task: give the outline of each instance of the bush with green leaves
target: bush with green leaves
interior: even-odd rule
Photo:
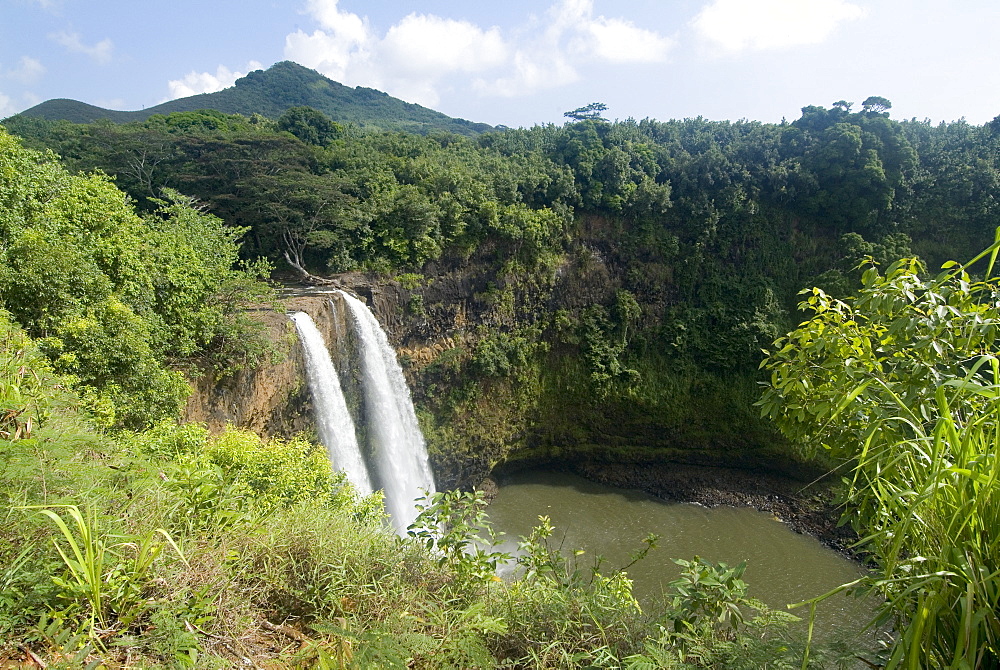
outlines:
[[[458,601],[478,596],[480,590],[495,580],[498,567],[511,559],[509,554],[493,551],[487,547],[495,543],[496,538],[489,523],[486,511],[487,502],[480,491],[470,493],[457,491],[437,492],[418,504],[419,514],[408,530],[408,535],[424,545],[436,559],[439,566],[448,569],[454,576],[453,588]]]
[[[145,433],[139,434],[129,442],[148,456],[164,460],[167,487],[187,500],[183,508],[190,514],[199,508],[201,503],[213,504],[229,498],[243,510],[255,513],[265,513],[275,508],[310,501],[322,506],[347,507],[357,495],[341,471],[333,471],[328,455],[322,446],[301,436],[286,439],[275,437],[264,439],[251,431],[230,426],[217,435],[211,435],[203,424],[163,422]],[[377,516],[381,501],[377,494],[368,498],[365,516]],[[216,495],[225,490],[226,496]]]
[[[666,608],[658,625],[659,636],[652,636],[644,642],[644,651],[625,658],[625,667],[629,670],[648,670],[674,668],[724,668],[752,670],[760,668],[799,668],[802,648],[794,643],[787,626],[798,619],[790,613],[772,610],[758,600],[747,597],[747,584],[741,579],[747,564],[732,566],[720,562],[716,564],[696,556],[693,560],[673,559],[682,569],[681,575],[668,585]],[[811,667],[822,667],[818,662]]]
[[[833,458],[851,458],[876,430],[886,439],[911,436],[917,427],[930,428],[938,417],[936,396],[939,386],[966,377],[976,366],[980,356],[992,354],[1000,332],[1000,291],[994,281],[974,281],[967,269],[950,263],[943,272],[932,279],[923,279],[920,261],[910,258],[892,264],[883,276],[873,264],[862,273],[862,288],[855,297],[835,299],[816,287],[805,292],[800,308],[813,314],[795,330],[774,342],[775,351],[760,366],[772,374],[758,406],[809,456],[827,451]],[[895,417],[900,410],[906,414],[898,420],[875,425],[877,419]]]
[[[490,643],[498,659],[515,667],[553,667],[566,668],[594,665],[600,667],[617,665],[618,660],[639,649],[648,631],[648,620],[632,592],[632,583],[626,573],[627,567],[605,569],[599,556],[588,566],[583,566],[585,552],[578,550],[567,556],[561,548],[550,542],[554,529],[547,517],[540,517],[540,522],[530,535],[519,542],[516,562],[520,571],[495,602],[494,608],[508,624],[504,634],[493,636]],[[651,535],[633,558],[633,564],[655,546],[656,537]]]
[[[275,438],[265,441],[251,431],[229,428],[221,434],[210,439],[204,448],[204,457],[236,480],[238,488],[250,504],[264,510],[279,505],[288,505],[304,500],[312,500],[322,504],[335,504],[339,501],[349,501],[354,495],[342,472],[333,472],[327,452],[320,446],[300,437],[287,440]]]
[[[239,264],[239,240],[245,229],[227,229],[218,218],[205,214],[194,201],[167,190],[154,213],[141,217],[127,196],[105,174],[70,175],[53,156],[25,149],[0,127],[0,238],[0,303],[39,345],[57,371],[67,376],[94,408],[96,418],[109,426],[140,429],[163,417],[176,417],[188,389],[173,365],[184,363],[223,370],[254,363],[265,355],[266,348],[244,308],[267,299],[271,291],[260,281],[269,272],[268,264]]]
[[[69,389],[72,380],[53,372],[50,362],[40,351],[36,343],[19,327],[10,320],[8,313],[0,310],[0,502],[42,494],[57,498],[73,486],[89,467],[69,468],[65,465],[82,451],[99,448],[99,436],[95,433],[92,417],[81,409],[85,403]]]
[[[0,440],[14,442],[30,438],[35,430],[45,423],[51,410],[46,401],[49,394],[44,377],[50,370],[39,354],[33,342],[18,328],[11,323],[7,313],[0,310]]]
[[[812,313],[797,329],[781,340],[763,365],[772,378],[760,402],[763,411],[809,454],[824,452],[851,471],[844,481],[845,515],[861,536],[857,546],[872,556],[875,572],[857,585],[885,598],[875,624],[892,621],[897,632],[885,667],[993,668],[1000,662],[1000,549],[994,529],[1000,526],[1000,460],[996,451],[1000,429],[1000,361],[994,353],[1000,328],[1000,285],[992,274],[1000,246],[999,241],[963,267],[951,262],[936,277],[924,278],[914,258],[894,262],[882,275],[874,265],[863,272],[863,288],[854,296],[839,301],[816,289],[807,292],[802,307]],[[982,280],[971,276],[975,263],[986,259]]]

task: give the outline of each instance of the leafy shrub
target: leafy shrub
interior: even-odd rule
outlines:
[[[624,568],[605,571],[599,558],[587,570],[581,566],[583,551],[577,551],[568,559],[559,547],[550,546],[549,540],[554,530],[547,517],[540,517],[540,525],[518,544],[517,563],[523,573],[507,587],[495,606],[508,625],[504,634],[491,636],[490,644],[498,658],[518,667],[551,667],[568,668],[589,665],[608,665],[639,649],[647,628],[641,608],[632,593],[632,582],[628,579]],[[639,561],[655,544],[656,536],[649,536],[645,545],[633,558]]]
[[[495,579],[498,566],[511,559],[510,555],[485,549],[485,545],[495,542],[486,513],[486,501],[481,491],[472,492],[450,491],[435,493],[417,506],[420,512],[408,531],[408,535],[422,543],[437,560],[439,566],[446,568],[454,575],[454,588],[456,595],[465,599],[476,596],[482,587]]]
[[[424,275],[416,273],[400,273],[395,278],[403,288],[412,291],[423,286],[426,281]]]
[[[477,342],[472,356],[471,369],[475,374],[486,377],[514,377],[522,380],[532,369],[535,357],[545,346],[539,342],[539,331],[534,328],[524,328],[514,332],[486,335]]]
[[[963,267],[949,262],[938,276],[924,279],[917,259],[903,259],[891,265],[883,276],[873,264],[862,275],[863,288],[854,296],[838,301],[817,288],[806,292],[802,308],[813,313],[798,328],[776,342],[776,349],[762,365],[773,374],[760,402],[763,414],[773,417],[784,433],[810,455],[821,451],[852,467],[852,475],[845,479],[846,520],[850,520],[862,538],[857,545],[873,554],[876,570],[860,584],[886,599],[875,624],[893,620],[898,631],[885,667],[996,667],[1000,656],[1000,554],[994,534],[984,531],[1000,524],[1000,460],[995,453],[1000,422],[1000,364],[994,352],[1000,328],[1000,286],[992,273],[1000,247],[999,241]],[[974,263],[988,257],[984,280],[973,281],[969,269]]]
[[[46,390],[43,376],[49,371],[49,367],[39,355],[31,340],[19,329],[10,324],[8,313],[0,311],[0,440],[15,441],[30,438],[33,431],[45,422],[51,409],[45,403]]]
[[[632,655],[624,660],[628,670],[651,670],[655,668],[690,668],[711,667],[753,670],[760,668],[799,668],[801,650],[791,643],[787,628],[789,623],[798,619],[789,613],[773,611],[758,600],[747,597],[747,585],[742,579],[746,563],[731,567],[724,563],[714,564],[696,556],[693,560],[673,559],[682,569],[681,575],[669,584],[666,609],[658,625],[659,637],[651,637],[644,642],[644,652]]]
[[[66,567],[65,576],[52,576],[53,581],[69,604],[59,610],[59,619],[75,619],[83,624],[97,646],[103,646],[99,636],[106,635],[112,620],[118,631],[127,630],[150,610],[150,604],[144,596],[150,580],[153,564],[167,543],[185,560],[174,540],[162,528],[138,536],[116,536],[101,530],[94,512],[85,515],[75,504],[50,506],[29,506],[21,509],[35,510],[51,519],[61,531],[61,542],[56,541],[56,548]]]
[[[266,440],[249,430],[227,427],[220,435],[211,436],[202,424],[176,424],[164,422],[132,439],[130,444],[151,456],[172,461],[171,468],[175,476],[173,487],[187,491],[190,506],[197,508],[196,499],[215,500],[214,494],[196,492],[203,487],[225,489],[247,509],[262,512],[307,500],[335,507],[347,506],[354,498],[354,491],[342,473],[333,471],[326,451],[319,445],[300,436],[289,439],[273,438]],[[376,495],[368,506],[379,507]]]
[[[256,362],[268,352],[254,321],[245,315],[245,307],[267,300],[271,290],[262,282],[271,267],[264,262],[240,263],[238,240],[246,229],[228,228],[217,218],[203,213],[193,200],[167,190],[154,213],[140,218],[129,199],[104,173],[71,175],[50,155],[27,150],[0,128],[0,237],[0,301],[29,336],[35,337],[57,372],[67,375],[106,425],[140,430],[165,417],[177,417],[181,402],[189,391],[180,374],[167,364],[197,361],[222,372]]]

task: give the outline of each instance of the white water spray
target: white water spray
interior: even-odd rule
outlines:
[[[356,436],[354,424],[349,413],[339,381],[323,337],[310,316],[304,312],[296,312],[290,316],[296,326],[306,357],[308,383],[313,399],[317,432],[320,440],[326,448],[333,466],[344,471],[347,478],[360,495],[369,495],[373,488]]]
[[[361,361],[362,382],[368,431],[375,463],[375,477],[384,489],[386,509],[397,532],[403,534],[419,513],[414,504],[426,492],[433,493],[435,489],[424,440],[417,421],[410,394],[396,356],[376,318],[360,300],[342,291],[341,295],[351,313]]]

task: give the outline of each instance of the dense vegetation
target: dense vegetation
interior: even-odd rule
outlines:
[[[234,427],[211,437],[203,426],[172,421],[184,383],[177,366],[251,364],[258,351],[229,342],[254,343],[234,301],[256,287],[253,275],[234,269],[237,231],[228,230],[175,193],[143,218],[103,175],[69,175],[50,155],[25,150],[3,133],[2,174],[5,268],[0,333],[0,660],[19,658],[48,667],[226,667],[272,663],[285,667],[574,667],[588,663],[645,667],[715,663],[754,667],[762,660],[789,665],[798,657],[786,628],[789,618],[747,598],[741,568],[695,562],[687,565],[674,597],[653,612],[639,608],[623,569],[577,565],[547,543],[552,529],[545,522],[522,544],[524,577],[508,585],[494,577],[497,563],[510,558],[473,547],[473,532],[482,525],[482,499],[462,493],[441,494],[429,504],[408,538],[397,538],[383,522],[380,496],[359,499],[319,446],[301,437],[268,440]]]
[[[1000,427],[1000,363],[995,352],[1000,323],[1000,291],[993,270],[1000,245],[999,241],[981,256],[990,255],[984,281],[971,278],[970,267],[952,265],[934,278],[923,278],[918,260],[905,258],[889,266],[883,276],[874,265],[865,269],[857,296],[839,300],[814,287],[801,307],[812,316],[774,346],[779,347],[764,363],[773,376],[760,405],[811,457],[820,449],[852,469],[845,481],[846,517],[860,533],[859,547],[871,553],[874,571],[858,584],[885,600],[878,620],[891,621],[899,636],[885,667],[996,668],[1000,662],[1000,547],[995,530],[1000,522],[1000,455],[997,450]]]
[[[260,281],[270,272],[266,262],[239,263],[237,241],[245,230],[225,227],[218,218],[201,212],[191,200],[167,189],[144,217],[136,213],[125,195],[104,174],[71,175],[52,156],[22,149],[14,138],[0,129],[0,303],[46,355],[55,371],[67,377],[99,421],[106,426],[139,428],[178,414],[188,386],[180,370],[186,367],[226,369],[258,362],[268,345],[253,334],[255,327],[245,308],[267,296],[270,289]]]
[[[524,579],[508,586],[492,581],[493,555],[466,551],[478,503],[457,494],[438,499],[411,541],[392,538],[378,528],[378,500],[357,500],[304,441],[270,443],[234,430],[219,437],[167,423],[184,392],[180,371],[230,371],[268,354],[247,332],[242,308],[260,298],[261,256],[293,277],[361,270],[398,281],[417,399],[437,466],[460,480],[527,453],[621,459],[670,458],[742,464],[793,457],[855,468],[844,493],[850,516],[877,570],[865,584],[883,595],[900,635],[887,660],[915,667],[995,667],[997,656],[996,471],[995,284],[974,279],[972,266],[926,280],[920,260],[891,264],[915,252],[929,268],[987,247],[997,224],[1000,124],[893,122],[873,97],[854,113],[849,103],[807,108],[794,123],[584,120],[468,137],[372,132],[297,106],[274,120],[204,111],[155,115],[140,123],[82,125],[17,117],[8,123],[35,151],[0,133],[4,394],[0,428],[6,517],[0,626],[38,651],[124,659],[134,652],[149,662],[219,665],[287,638],[301,644],[300,654],[282,661],[343,666],[508,667],[782,667],[803,662],[800,648],[786,638],[781,616],[745,600],[739,569],[689,562],[675,593],[659,611],[638,610],[622,572],[583,569],[547,547],[545,524],[524,544]],[[764,349],[791,327],[797,292],[806,285],[812,319],[781,341],[764,366],[774,374],[761,419],[753,406]],[[306,455],[301,461],[264,458],[260,450]],[[426,532],[441,520],[453,530],[436,539]],[[428,358],[420,347],[444,341]]]
[[[211,438],[201,426],[164,423],[140,434],[98,434],[29,339],[5,317],[0,318],[0,400],[4,407],[24,406],[25,412],[4,421],[0,442],[0,515],[0,660],[26,655],[51,667],[202,667],[443,668],[624,666],[631,667],[793,667],[802,650],[787,633],[788,617],[747,598],[741,569],[696,562],[686,565],[675,594],[661,609],[643,611],[635,600],[625,573],[614,567],[571,563],[547,540],[553,529],[545,524],[522,543],[524,577],[508,585],[496,579],[494,569],[503,556],[472,548],[472,529],[482,523],[482,501],[466,493],[439,495],[407,539],[395,537],[381,522],[381,498],[357,499],[340,475],[334,475],[322,449],[299,439],[262,441],[258,436],[233,429]]]
[[[164,186],[197,198],[231,226],[249,226],[242,253],[248,258],[264,255],[280,267],[317,275],[361,269],[405,278],[408,347],[442,342],[447,351],[431,360],[415,357],[412,372],[439,468],[463,481],[510,455],[569,450],[637,459],[673,457],[706,462],[754,463],[775,459],[782,438],[753,410],[761,351],[794,324],[795,295],[803,286],[818,285],[836,297],[858,285],[857,263],[869,255],[884,264],[914,252],[934,268],[946,259],[969,257],[990,242],[997,219],[997,124],[897,122],[888,118],[883,100],[874,98],[857,112],[845,101],[830,108],[809,107],[792,123],[628,120],[614,123],[596,119],[465,137],[442,133],[426,136],[364,131],[304,109],[291,109],[276,121],[201,111],[152,117],[143,123],[80,125],[16,118],[9,125],[34,146],[52,148],[72,170],[103,169],[148,212]]]

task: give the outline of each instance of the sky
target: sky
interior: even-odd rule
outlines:
[[[371,87],[459,118],[514,127],[565,122],[564,113],[594,102],[604,102],[608,119],[744,119],[774,122],[799,118],[802,106],[862,101],[873,94],[892,101],[891,118],[984,124],[1000,114],[1000,0],[507,0],[500,2],[429,0],[0,0],[0,120],[50,98],[70,98],[116,110],[139,110],[174,98],[223,89],[245,73],[292,59],[346,85]]]

